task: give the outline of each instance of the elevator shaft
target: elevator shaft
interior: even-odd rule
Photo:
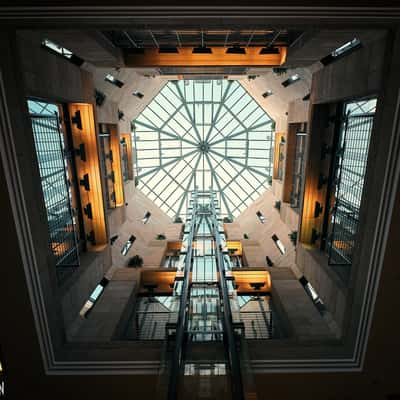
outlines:
[[[176,292],[180,297],[180,305],[176,327],[174,350],[170,361],[169,376],[168,400],[178,399],[179,388],[185,378],[185,372],[194,365],[186,358],[188,349],[199,344],[205,344],[217,347],[222,346],[225,350],[224,362],[227,367],[231,384],[230,391],[234,400],[244,400],[240,354],[238,347],[240,340],[240,319],[232,310],[236,298],[234,286],[231,280],[229,257],[226,256],[226,240],[221,221],[218,216],[218,204],[214,191],[199,192],[195,190],[192,195],[183,237],[181,254],[185,255],[184,263],[180,272],[183,279]]]

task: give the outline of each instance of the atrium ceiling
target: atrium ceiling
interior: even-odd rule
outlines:
[[[136,155],[136,178],[138,182],[138,188],[171,217],[179,217],[188,207],[191,191],[197,187],[200,191],[215,190],[221,207],[221,215],[230,218],[238,216],[251,203],[262,194],[272,180],[272,166],[274,135],[274,122],[237,80],[177,80],[169,82],[134,121],[134,131]]]

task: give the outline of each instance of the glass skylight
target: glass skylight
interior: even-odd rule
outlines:
[[[138,188],[172,218],[182,217],[188,208],[190,191],[197,187],[199,191],[212,189],[216,191],[221,210],[221,217],[236,217],[264,192],[271,180],[272,172],[274,137],[274,122],[242,86],[239,81],[227,80],[181,80],[168,82],[133,123],[135,140],[135,169]]]

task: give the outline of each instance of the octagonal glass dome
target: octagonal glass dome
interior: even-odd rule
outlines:
[[[137,187],[150,199],[172,218],[184,217],[190,197],[190,193],[196,186],[198,190],[215,190],[221,207],[221,216],[233,219],[241,213],[269,187],[272,175],[274,136],[274,122],[237,80],[180,80],[168,82],[143,111],[133,122],[135,146],[135,172]]]

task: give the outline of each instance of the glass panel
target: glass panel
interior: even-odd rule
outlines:
[[[168,82],[160,92],[133,123],[135,140],[137,180],[139,188],[147,188],[154,193],[165,211],[174,211],[176,216],[182,215],[186,205],[185,200],[196,185],[201,192],[210,189],[221,192],[230,181],[238,179],[247,171],[251,171],[256,184],[246,185],[246,190],[240,190],[233,195],[220,193],[222,218],[237,216],[250,199],[256,199],[261,191],[257,191],[260,184],[267,188],[272,169],[272,161],[274,142],[273,121],[245,90],[238,81],[218,80],[178,80]],[[160,184],[161,171],[167,171],[170,180],[167,191],[164,184]],[[184,191],[183,197],[178,200],[174,194],[179,190]],[[182,174],[180,163],[185,163],[189,169]],[[244,184],[240,181],[239,188]]]
[[[68,161],[66,157],[67,151],[63,133],[60,127],[58,105],[28,100],[28,105],[34,138],[36,153],[38,161],[45,206],[46,207],[51,249],[56,261],[56,266],[79,266],[79,259],[77,235],[77,218],[72,207],[72,192]]]
[[[366,171],[370,139],[375,114],[376,99],[352,102],[345,105],[345,113],[346,117],[341,129],[339,143],[336,154],[335,185],[334,197],[335,201],[329,227],[328,240],[329,263],[333,265],[352,265],[355,242],[358,229],[359,215]]]

